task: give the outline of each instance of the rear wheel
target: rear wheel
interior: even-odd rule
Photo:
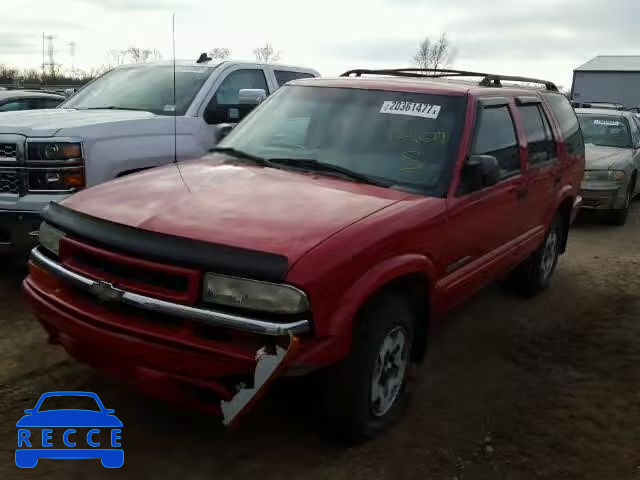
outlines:
[[[545,237],[544,241],[536,251],[522,264],[514,269],[509,276],[508,282],[511,287],[520,292],[528,295],[532,295],[545,289],[549,284],[552,276],[556,268],[560,252],[560,248],[563,238],[563,221],[561,215],[556,215],[554,220]]]
[[[325,372],[322,396],[324,400],[323,411],[326,420],[335,432],[349,440],[362,440],[373,437],[391,426],[402,416],[409,392],[407,371],[410,363],[414,332],[412,315],[409,306],[400,296],[384,292],[362,310],[353,333],[352,350],[346,359]]]
[[[622,209],[616,210],[611,210],[608,215],[608,219],[610,224],[621,226],[625,224],[629,215],[630,207],[634,189],[635,187],[633,181],[629,186],[625,196],[625,202]]]

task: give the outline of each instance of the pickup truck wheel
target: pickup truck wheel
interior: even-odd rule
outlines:
[[[332,429],[342,437],[354,441],[364,440],[375,436],[395,423],[402,416],[408,397],[408,375],[414,331],[411,311],[406,302],[397,295],[383,293],[362,310],[353,333],[352,350],[348,357],[325,372],[322,396],[324,400],[323,413]]]
[[[634,183],[630,184],[626,193],[624,205],[622,209],[616,210],[612,210],[609,212],[608,219],[610,224],[620,226],[624,225],[626,222],[629,214],[631,202],[633,194],[635,188]]]
[[[509,276],[508,282],[510,286],[519,292],[528,295],[532,295],[545,289],[549,284],[552,276],[555,271],[558,261],[563,234],[563,221],[561,217],[557,215],[547,233],[544,240],[538,249],[522,264],[514,269]]]

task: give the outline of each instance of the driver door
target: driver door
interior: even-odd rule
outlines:
[[[526,194],[523,172],[523,147],[518,138],[513,118],[514,103],[509,99],[500,97],[479,98],[476,112],[474,132],[467,161],[471,155],[491,155],[497,159],[500,169],[500,177],[497,184],[474,191],[462,191],[461,183],[448,200],[448,217],[446,229],[449,247],[445,253],[444,276],[438,284],[448,308],[481,288],[496,278],[499,273],[517,261],[518,234],[521,216],[526,214],[520,207]],[[459,175],[462,181],[462,170]]]

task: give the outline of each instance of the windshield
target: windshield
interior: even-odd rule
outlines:
[[[176,66],[176,105],[174,105],[173,78],[173,65],[137,66],[133,65],[114,69],[102,76],[64,103],[60,108],[89,109],[109,108],[116,109],[128,109],[148,111],[160,115],[184,115],[193,100],[215,67]]]
[[[585,143],[589,143],[600,146],[624,148],[632,148],[630,131],[627,119],[621,116],[594,115],[592,114],[580,114],[578,115]]]
[[[341,88],[294,86],[285,86],[238,126],[220,146],[237,150],[264,159],[290,159],[286,166],[312,170],[314,161],[337,166],[393,187],[439,196],[444,193],[455,160],[464,119],[466,97]],[[331,172],[318,169],[320,174]]]

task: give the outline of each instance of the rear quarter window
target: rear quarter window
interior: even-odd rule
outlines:
[[[275,77],[279,87],[280,87],[292,80],[308,78],[314,78],[314,75],[307,73],[291,71],[281,70],[274,70]]]
[[[560,94],[545,94],[548,102],[558,121],[566,146],[568,153],[572,155],[583,156],[585,152],[584,141],[578,120],[574,110],[567,98]]]

